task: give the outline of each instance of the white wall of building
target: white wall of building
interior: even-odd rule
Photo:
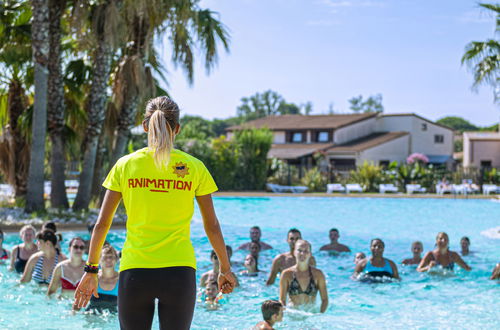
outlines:
[[[286,141],[286,135],[284,131],[273,131],[273,143],[276,144],[284,144]]]
[[[405,162],[410,153],[409,150],[409,135],[405,135],[395,139],[369,149],[364,150],[360,152],[356,160],[356,165],[362,165],[365,160],[374,162],[374,164],[378,165],[380,161],[390,161],[388,162],[396,161],[400,163]]]
[[[375,131],[377,118],[373,117],[350,125],[345,127],[340,128],[334,131],[333,139],[334,143],[339,144],[346,143],[350,141],[355,140],[373,133]]]
[[[377,131],[384,132],[405,131],[410,133],[410,154],[416,152],[428,155],[453,155],[453,131],[434,124],[428,121],[424,120],[412,115],[407,116],[382,116],[377,118]],[[435,135],[442,135],[444,139],[443,143],[435,143]]]
[[[466,167],[472,166],[473,167],[481,167],[481,161],[491,161],[491,167],[500,167],[500,140],[488,140],[490,141],[482,140],[468,140],[469,142],[467,148],[466,148],[464,143],[464,155],[463,166]]]

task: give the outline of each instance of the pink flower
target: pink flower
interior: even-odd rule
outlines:
[[[412,164],[416,162],[428,163],[429,161],[428,157],[426,155],[419,153],[414,153],[409,156],[408,156],[407,160],[406,160],[408,164]]]

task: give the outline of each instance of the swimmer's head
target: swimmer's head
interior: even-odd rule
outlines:
[[[55,233],[57,232],[57,227],[55,222],[51,221],[46,221],[48,222],[43,223],[42,227],[42,231],[46,229],[50,229],[51,230]]]
[[[294,228],[293,228],[289,230],[287,236],[287,241],[291,249],[292,248],[293,248],[295,244],[296,241],[302,238],[301,233],[298,229]]]
[[[232,247],[230,245],[226,245],[226,251],[229,259],[231,259],[233,252]]]
[[[165,96],[161,96],[152,99],[148,101],[142,124],[144,129],[148,134],[148,147],[150,151],[154,152],[153,156],[156,167],[161,169],[169,163],[171,150],[172,150],[175,137],[180,131],[179,116],[180,111],[178,105],[169,98]],[[176,171],[186,171],[185,166],[181,165]]]
[[[334,228],[330,229],[329,233],[329,237],[331,241],[337,241],[339,239],[340,235],[338,230],[339,229]]]
[[[423,246],[422,242],[418,241],[416,241],[412,243],[411,249],[414,254],[421,254],[423,251]]]
[[[261,249],[260,245],[259,244],[255,242],[251,242],[249,248],[250,254],[255,257],[258,257],[259,253]]]
[[[219,259],[218,259],[217,255],[213,249],[211,252],[210,258],[213,264],[218,267],[219,263]]]
[[[311,245],[308,241],[300,239],[295,244],[294,251],[294,255],[297,261],[297,263],[302,262],[306,262],[308,263],[311,256]]]
[[[250,238],[252,242],[258,242],[260,241],[261,233],[260,227],[256,226],[252,226],[254,227],[250,228]]]
[[[383,254],[385,247],[385,243],[379,238],[375,238],[371,240],[370,249],[372,253],[372,255],[376,256],[381,255],[379,256],[383,255]]]
[[[69,245],[70,255],[74,256],[78,256],[80,257],[83,255],[86,245],[84,240],[80,237],[75,237],[70,240]]]
[[[361,261],[366,258],[366,256],[363,252],[359,252],[355,254],[354,261],[355,264],[359,263]]]
[[[436,246],[439,248],[448,248],[449,244],[449,236],[444,232],[439,232],[436,237]]]
[[[110,268],[114,269],[119,259],[117,251],[110,245],[106,245],[102,248],[101,255],[100,264],[103,269],[106,268]]]
[[[257,270],[257,260],[252,254],[248,254],[245,258],[244,263],[245,268],[249,271],[253,271]]]
[[[19,234],[20,236],[23,241],[23,242],[28,243],[28,242],[31,243],[35,238],[36,232],[35,228],[31,225],[25,225],[20,229]]]
[[[206,297],[212,300],[217,296],[218,292],[218,285],[216,281],[211,281],[206,283],[205,292]]]
[[[40,250],[43,250],[49,248],[55,248],[59,239],[57,237],[53,230],[49,229],[44,229],[36,235],[36,237],[38,241],[37,243]]]
[[[284,306],[279,301],[275,300],[268,300],[264,301],[261,307],[262,314],[264,320],[272,324],[276,323],[277,322],[281,322],[283,318],[283,312]]]
[[[460,246],[461,244],[462,249],[468,249],[470,245],[470,239],[468,237],[464,236],[465,237],[462,237],[460,241]]]

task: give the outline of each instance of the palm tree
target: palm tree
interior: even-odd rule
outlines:
[[[49,72],[48,83],[48,102],[47,100],[48,130],[51,141],[51,193],[50,198],[52,207],[57,207],[68,208],[69,206],[65,186],[65,167],[66,167],[63,135],[64,123],[65,102],[64,97],[64,83],[61,68],[61,19],[66,7],[66,0],[49,0],[50,8],[49,14],[50,20],[49,34],[50,40],[49,62],[48,67]]]
[[[25,208],[27,212],[39,211],[45,209],[43,193],[44,191],[44,168],[45,142],[47,122],[47,101],[48,79],[49,39],[49,0],[32,0],[32,41],[33,59],[35,68],[34,73],[34,84],[35,88],[34,105],[32,123],[32,141],[29,170],[28,175],[28,183]]]
[[[158,1],[146,1],[141,5],[136,5],[130,9],[135,15],[126,15],[129,20],[126,24],[129,28],[128,32],[130,41],[122,56],[114,81],[114,97],[115,103],[120,112],[117,124],[115,145],[109,166],[113,166],[117,159],[123,155],[127,143],[130,136],[130,130],[134,125],[138,116],[138,106],[148,97],[154,95],[156,88],[156,84],[152,74],[153,70],[161,74],[161,69],[154,50],[154,31],[160,36],[168,32],[172,45],[172,60],[175,65],[180,65],[186,72],[189,83],[193,82],[194,68],[194,58],[192,48],[198,46],[204,53],[205,66],[208,73],[217,62],[218,56],[217,44],[221,43],[228,52],[229,34],[224,25],[214,16],[217,14],[207,9],[200,9],[195,1],[190,0],[176,1],[156,0]]]
[[[483,84],[491,85],[494,90],[494,98],[497,103],[500,99],[500,43],[497,37],[495,38],[484,41],[475,41],[471,42],[466,46],[465,53],[462,58],[462,64],[466,63],[473,72],[474,76],[474,80],[473,87],[476,88]],[[495,33],[498,37],[500,33],[500,4],[480,4],[480,6],[489,10],[490,10],[496,14],[496,26]]]

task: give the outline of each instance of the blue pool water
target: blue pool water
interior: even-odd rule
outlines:
[[[286,233],[291,226],[302,230],[303,237],[311,242],[318,266],[326,274],[330,304],[326,314],[311,314],[286,311],[284,321],[276,326],[283,329],[383,328],[500,328],[500,283],[488,279],[495,264],[500,262],[500,239],[483,233],[500,225],[500,203],[488,200],[392,199],[348,198],[273,197],[269,198],[214,198],[216,209],[226,240],[234,249],[248,239],[248,230],[251,225],[259,225],[263,230],[262,240],[274,246],[274,250],[266,251],[261,254],[259,265],[262,270],[269,270],[273,256],[287,250]],[[0,265],[0,329],[15,329],[32,326],[43,329],[117,329],[118,325],[116,315],[71,315],[68,301],[45,298],[44,291],[35,285],[17,285],[18,276],[7,272],[5,265]],[[229,296],[229,302],[218,311],[208,311],[197,305],[193,322],[193,329],[248,329],[261,319],[260,305],[264,299],[278,298],[278,281],[272,287],[265,287],[265,275],[259,278],[240,277],[241,287]],[[362,251],[369,255],[369,240],[380,236],[386,243],[385,256],[397,262],[402,279],[401,283],[379,284],[364,284],[349,280],[353,267],[353,255],[334,257],[318,251],[321,245],[328,243],[328,230],[333,227],[340,229],[340,242],[349,245],[353,252]],[[460,238],[465,235],[470,237],[473,255],[463,258],[473,269],[470,273],[460,270],[456,271],[456,276],[444,278],[417,273],[413,268],[400,266],[401,259],[411,256],[410,245],[413,240],[422,240],[426,252],[433,247],[435,237],[438,231],[446,231],[450,237],[450,248],[458,251]],[[209,258],[210,246],[204,233],[200,215],[196,210],[192,226],[192,239],[198,259],[198,277],[211,267]],[[108,238],[117,248],[122,246],[126,232],[122,230],[112,230]],[[19,241],[16,234],[7,234],[4,246],[10,248]],[[84,232],[65,232],[63,249],[67,251],[67,242],[76,234],[88,237]],[[232,261],[242,262],[246,254],[236,250]],[[154,328],[159,328],[155,319]]]

